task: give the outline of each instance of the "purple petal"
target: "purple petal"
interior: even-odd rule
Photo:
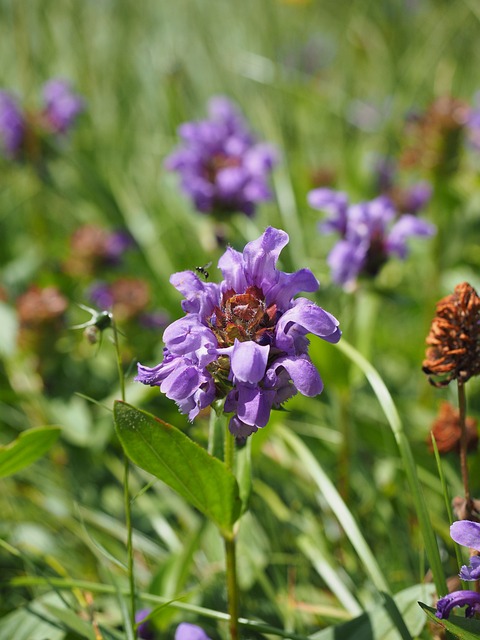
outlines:
[[[231,371],[233,374],[236,382],[256,384],[264,377],[270,348],[268,345],[262,346],[252,341],[242,342],[235,340],[233,351],[231,357]]]
[[[160,390],[169,398],[176,401],[190,397],[198,389],[200,382],[200,372],[196,367],[184,362],[176,367],[174,371],[161,383]]]
[[[212,313],[215,306],[219,303],[220,297],[220,288],[218,284],[214,283],[204,282],[192,271],[184,271],[173,274],[170,278],[170,282],[178,291],[184,295],[185,299],[182,303],[182,309],[187,313],[198,313],[204,318]]]
[[[455,607],[461,607],[467,605],[467,608],[465,612],[465,617],[472,617],[476,612],[480,612],[480,593],[470,590],[454,591],[437,601],[436,617],[440,619],[446,619],[449,617],[451,610]]]
[[[241,421],[237,416],[233,416],[229,423],[229,430],[235,437],[240,438],[245,438],[259,430],[255,425],[249,425]]]
[[[287,245],[289,238],[285,232],[269,226],[264,233],[256,240],[248,243],[245,247],[243,254],[245,266],[245,271],[250,284],[258,286],[261,290],[268,290],[277,280],[277,271],[275,267],[282,249]]]
[[[277,324],[276,330],[277,344],[281,349],[283,345],[287,346],[291,343],[288,337],[288,333],[290,325],[297,324],[303,329],[304,333],[312,333],[332,343],[338,342],[341,336],[338,320],[332,315],[308,300],[300,298],[295,301],[295,305],[283,314]]]
[[[224,290],[232,288],[238,293],[244,291],[247,287],[244,273],[243,254],[228,246],[226,250],[219,260],[218,265],[223,275],[225,282]]]
[[[266,302],[267,306],[275,302],[279,311],[288,309],[294,296],[301,292],[313,292],[317,290],[319,286],[318,280],[309,269],[302,269],[293,273],[278,272],[278,281],[269,291],[264,291],[266,298]]]
[[[472,556],[470,559],[470,566],[462,566],[459,575],[460,578],[467,581],[474,581],[480,579],[480,556]]]
[[[169,325],[165,330],[163,335],[163,339],[169,351],[178,355],[184,355],[189,354],[207,345],[216,345],[217,341],[215,336],[211,330],[202,324],[196,314],[190,314]]]
[[[300,393],[306,396],[311,397],[315,396],[321,393],[323,389],[323,383],[317,370],[311,361],[307,356],[300,356],[296,357],[282,357],[275,360],[272,366],[275,370],[282,367],[286,370],[293,383]]]
[[[237,415],[240,420],[246,424],[258,427],[264,427],[268,422],[275,394],[275,390],[265,390],[258,388],[253,388],[242,385],[238,385],[238,392]]]
[[[196,625],[184,622],[179,625],[176,630],[175,635],[175,640],[210,640],[210,639],[202,628]]]
[[[354,284],[364,265],[369,245],[362,242],[356,243],[346,240],[340,240],[333,248],[328,256],[327,261],[332,273],[332,280],[336,283],[346,288],[351,288]]]
[[[404,259],[407,254],[407,250],[406,239],[412,236],[433,236],[436,232],[436,227],[429,223],[409,214],[404,214],[392,228],[388,235],[386,244],[388,252],[395,254]]]
[[[460,545],[480,551],[480,523],[466,520],[461,520],[453,523],[450,528],[450,535],[452,539]]]

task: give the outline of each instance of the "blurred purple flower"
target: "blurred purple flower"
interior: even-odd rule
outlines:
[[[0,136],[2,149],[6,157],[14,160],[19,154],[23,145],[26,128],[25,120],[22,112],[16,100],[11,94],[6,91],[0,91]]]
[[[437,606],[436,617],[442,619],[448,618],[451,611],[454,607],[461,607],[467,605],[465,612],[465,617],[471,617],[476,613],[480,613],[480,593],[469,590],[459,590],[446,595],[437,602]],[[457,543],[480,552],[480,523],[467,520],[461,520],[453,523],[450,528],[450,534],[453,540]],[[466,581],[475,581],[480,579],[480,556],[472,556],[470,562],[470,566],[462,566],[459,576]]]
[[[169,314],[164,311],[158,310],[155,311],[145,312],[140,315],[138,319],[141,326],[149,330],[157,330],[164,329],[168,324],[170,320]]]
[[[135,617],[135,621],[138,625],[137,630],[137,637],[142,640],[154,640],[155,634],[151,624],[150,620],[145,620],[145,622],[141,622],[151,613],[151,608],[145,608],[136,612]]]
[[[333,316],[305,298],[292,299],[301,291],[313,292],[318,289],[318,281],[308,269],[287,273],[277,270],[276,265],[281,250],[289,242],[286,232],[269,227],[260,238],[247,244],[242,254],[229,246],[218,262],[224,279],[220,284],[202,281],[192,270],[173,274],[169,281],[185,296],[182,307],[186,315],[168,326],[163,335],[165,345],[163,362],[152,368],[139,364],[137,381],[160,388],[192,420],[216,399],[225,398],[224,412],[234,414],[229,423],[230,431],[240,440],[267,425],[272,407],[276,408],[299,391],[306,396],[315,396],[322,391],[323,383],[308,355],[308,341],[305,334],[312,333],[332,343],[337,343],[341,335],[337,321]]]
[[[466,132],[467,142],[470,147],[477,152],[480,151],[480,93],[477,93],[474,98],[474,105],[469,112],[466,123]]]
[[[100,309],[106,310],[111,309],[114,303],[114,297],[110,285],[102,281],[98,281],[89,288],[88,295],[93,304],[94,304]]]
[[[71,128],[79,114],[84,110],[85,106],[84,100],[73,92],[68,81],[61,79],[52,79],[45,84],[43,88],[43,98],[45,106],[43,112],[43,116],[51,129],[53,133],[64,134]]]
[[[312,191],[308,194],[309,204],[315,208],[327,211],[330,215],[326,222],[320,223],[319,228],[323,232],[337,231],[341,237],[328,256],[328,263],[331,269],[333,280],[347,289],[353,288],[360,274],[374,278],[390,256],[395,255],[402,259],[406,258],[408,251],[406,241],[411,236],[432,236],[436,231],[434,226],[409,214],[399,216],[390,198],[381,196],[369,201],[349,205],[344,193],[323,188]]]
[[[271,199],[271,192],[268,185],[268,177],[277,160],[277,153],[272,145],[256,142],[237,107],[225,97],[218,96],[210,100],[208,108],[210,118],[202,121],[185,123],[179,127],[179,134],[182,140],[181,146],[165,159],[165,168],[180,173],[182,189],[192,200],[197,210],[204,213],[226,214],[236,212],[242,212],[249,216],[254,214],[257,203]]]
[[[175,640],[210,640],[205,631],[200,627],[196,625],[189,623],[184,623],[179,624],[176,630],[175,635]]]
[[[133,239],[129,233],[120,230],[109,233],[106,237],[104,249],[106,262],[115,265],[119,264],[125,252],[134,245]]]
[[[406,186],[399,186],[397,176],[397,163],[392,157],[386,156],[377,157],[373,168],[374,174],[374,184],[375,190],[378,194],[387,196],[391,199],[398,212],[416,215],[427,205],[431,198],[433,190],[432,185],[426,181],[422,181]]]

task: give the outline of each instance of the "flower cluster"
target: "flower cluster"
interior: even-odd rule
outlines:
[[[177,171],[181,177],[181,188],[192,200],[196,209],[203,213],[212,213],[222,217],[225,213],[242,212],[248,216],[254,215],[257,203],[271,199],[271,194],[268,184],[268,178],[277,158],[276,150],[270,145],[256,142],[237,107],[227,98],[219,96],[211,99],[208,106],[209,118],[203,121],[183,123],[178,130],[182,141],[181,146],[166,158],[165,165],[167,169]]]
[[[441,405],[438,415],[431,427],[431,431],[427,439],[427,444],[431,452],[433,452],[433,446],[431,438],[431,434],[433,434],[439,453],[444,454],[455,450],[459,450],[462,430],[460,423],[460,413],[448,402],[444,401]],[[475,451],[478,446],[478,439],[477,420],[471,417],[466,417],[465,422],[467,451]]]
[[[410,236],[432,236],[435,232],[434,226],[410,214],[404,214],[399,216],[389,197],[381,196],[369,201],[350,205],[346,193],[324,188],[309,191],[308,202],[314,208],[325,211],[329,214],[329,218],[318,226],[325,233],[337,232],[341,238],[328,255],[328,263],[331,269],[333,280],[348,290],[354,287],[359,276],[375,277],[390,257],[395,255],[404,260],[408,253],[406,241]]]
[[[480,593],[472,590],[461,590],[450,593],[437,601],[436,617],[440,619],[445,619],[449,617],[450,613],[454,607],[458,607],[467,606],[465,613],[465,617],[471,617],[475,614],[480,612]],[[480,523],[467,520],[461,520],[453,523],[450,529],[450,535],[454,541],[475,551],[480,552]],[[462,567],[459,575],[462,580],[469,581],[476,581],[480,579],[480,556],[475,555],[470,558],[470,565]]]
[[[306,334],[313,333],[334,344],[341,336],[337,319],[305,298],[292,299],[300,291],[314,292],[320,285],[310,270],[304,269],[291,273],[281,272],[275,267],[281,250],[288,242],[288,234],[269,226],[260,238],[247,244],[242,254],[228,246],[218,264],[224,279],[220,284],[202,281],[192,270],[174,274],[169,281],[186,297],[181,306],[187,315],[168,326],[163,335],[165,345],[163,362],[152,368],[139,364],[136,380],[152,386],[158,386],[192,421],[200,410],[212,404],[216,399],[225,398],[224,412],[234,414],[229,423],[230,431],[238,438],[243,439],[266,425],[272,408],[277,408],[299,391],[306,396],[315,396],[322,391],[323,385],[320,376],[309,358]]]
[[[66,134],[73,126],[77,117],[85,109],[84,100],[73,92],[68,82],[61,79],[52,79],[44,85],[42,93],[43,104],[41,109],[31,112],[23,109],[13,95],[6,91],[0,91],[0,146],[4,155],[10,160],[20,160],[37,156],[44,140],[50,136],[60,137]]]

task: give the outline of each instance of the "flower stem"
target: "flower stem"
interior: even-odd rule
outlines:
[[[224,536],[226,564],[226,579],[229,622],[230,640],[238,640],[239,596],[238,589],[236,563],[236,541],[233,535],[229,537]],[[225,436],[225,443],[224,462],[227,469],[233,473],[234,467],[235,442],[234,437],[229,431],[227,425]]]
[[[226,570],[227,588],[230,640],[238,640],[239,636],[238,631],[239,605],[238,590],[236,568],[236,544],[234,538],[225,538]]]
[[[460,447],[460,461],[461,473],[463,482],[466,508],[467,519],[471,517],[472,513],[472,504],[469,483],[467,456],[467,443],[466,420],[466,398],[464,384],[457,380],[459,411],[459,421],[461,430]]]
[[[124,453],[124,480],[123,484],[124,494],[124,505],[127,535],[127,561],[129,584],[130,607],[129,614],[129,620],[132,633],[135,634],[135,605],[136,597],[134,568],[133,545],[133,538],[129,484],[130,463],[128,457]],[[115,349],[121,396],[122,401],[125,402],[126,397],[125,388],[125,378],[121,358],[118,336],[118,331],[113,317],[111,323],[113,334],[113,341]]]

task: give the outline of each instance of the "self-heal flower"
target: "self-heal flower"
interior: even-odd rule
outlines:
[[[196,209],[203,213],[213,213],[219,216],[235,212],[242,212],[249,216],[254,214],[257,203],[271,199],[271,194],[268,184],[268,177],[277,159],[277,153],[271,145],[256,142],[237,107],[227,98],[219,96],[211,99],[208,106],[209,116],[207,120],[185,123],[181,125],[178,132],[182,141],[181,146],[166,158],[165,165],[167,169],[178,172],[181,177],[181,188],[192,200]]]
[[[43,113],[43,118],[49,129],[56,134],[64,134],[71,128],[77,117],[85,108],[84,100],[73,92],[69,83],[65,80],[56,78],[49,81],[43,86],[43,98],[45,106]]]
[[[465,616],[470,618],[476,613],[480,613],[480,593],[472,590],[459,590],[446,595],[437,602],[436,616],[440,619],[448,618],[451,611],[454,607],[461,607],[466,605]],[[480,553],[480,523],[467,520],[453,522],[450,529],[450,534],[453,540],[458,543]],[[470,560],[470,565],[462,567],[459,575],[462,580],[469,581],[475,581],[480,579],[480,556],[472,556]]]
[[[26,125],[23,113],[16,100],[11,94],[6,91],[0,91],[0,146],[4,154],[7,158],[14,159],[18,157],[21,152],[25,137]]]
[[[332,279],[346,289],[354,289],[358,276],[375,277],[390,257],[394,255],[404,260],[408,254],[407,239],[412,236],[432,236],[435,232],[435,227],[411,214],[405,214],[399,216],[390,198],[381,196],[369,201],[356,204],[349,204],[346,194],[325,188],[312,190],[308,195],[308,202],[313,207],[327,212],[330,216],[318,226],[321,231],[326,233],[337,232],[340,236],[340,241],[332,248],[327,260],[332,272]]]
[[[339,323],[333,316],[305,298],[293,298],[301,291],[314,292],[320,286],[311,271],[305,268],[291,274],[276,269],[276,264],[282,249],[288,242],[288,234],[270,226],[260,238],[247,244],[242,254],[228,246],[218,265],[224,278],[221,283],[205,282],[190,270],[174,274],[169,281],[185,296],[181,306],[187,315],[168,326],[163,335],[165,345],[163,362],[152,368],[139,364],[136,380],[157,387],[179,406],[180,411],[193,420],[200,410],[210,405],[217,399],[225,399],[225,412],[234,414],[229,423],[230,430],[237,438],[243,439],[268,424],[271,408],[277,408],[299,391],[306,396],[315,396],[322,391],[323,383],[316,369],[309,358],[307,334],[312,333],[334,344],[340,339]]]

